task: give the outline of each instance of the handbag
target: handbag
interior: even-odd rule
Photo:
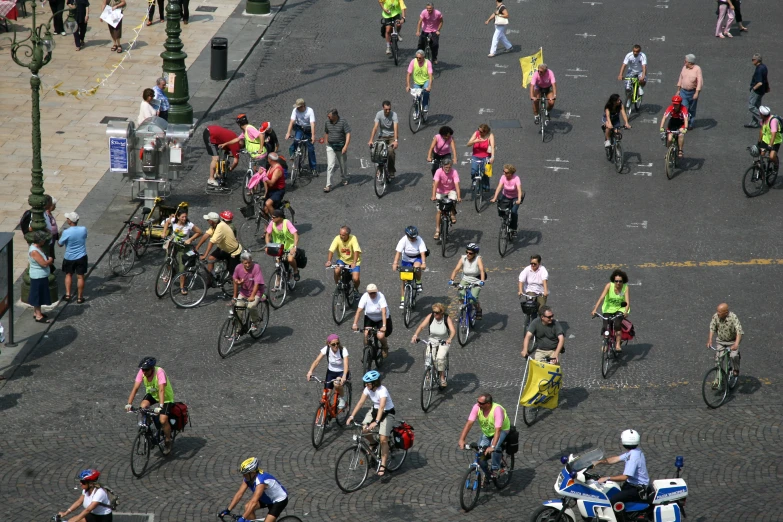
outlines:
[[[491,179],[493,171],[492,170],[492,164],[490,163],[486,163],[484,169],[484,174]]]
[[[503,26],[508,25],[509,22],[507,18],[498,16],[496,16],[495,19],[495,25]]]

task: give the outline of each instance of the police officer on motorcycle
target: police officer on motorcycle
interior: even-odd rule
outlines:
[[[602,464],[615,464],[621,461],[625,463],[623,474],[614,476],[605,476],[600,478],[599,482],[604,483],[609,480],[614,481],[625,481],[620,491],[613,494],[608,498],[612,504],[634,502],[648,502],[647,493],[650,482],[644,454],[638,447],[640,442],[640,434],[631,428],[622,432],[621,437],[621,442],[624,448],[628,451],[620,455],[606,458],[596,462],[595,466]]]

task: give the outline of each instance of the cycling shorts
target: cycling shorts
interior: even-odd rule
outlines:
[[[325,387],[329,389],[334,389],[334,383],[329,381],[332,381],[339,377],[343,376],[343,371],[337,371],[327,370],[326,376],[324,380],[325,380]],[[347,375],[347,379],[350,379],[350,370]]]
[[[173,405],[173,403],[165,403],[161,406],[161,410],[160,414],[168,416],[170,415],[170,409]],[[156,404],[159,402],[150,395],[151,394],[146,394],[141,401],[148,401],[152,405]]]
[[[364,328],[371,327],[379,329],[384,326],[382,321],[375,321],[364,316]],[[389,315],[386,322],[386,330],[383,334],[388,338],[392,334],[393,328],[392,319]]]
[[[289,499],[287,496],[286,498],[278,502],[270,504],[264,504],[259,501],[258,508],[266,508],[269,510],[268,513],[269,516],[273,516],[279,518],[282,513],[285,509],[288,503]]]
[[[269,189],[266,196],[267,198],[273,200],[273,208],[280,208],[285,194],[285,189]]]
[[[544,95],[548,95],[552,90],[552,86],[546,87],[540,87],[536,85],[534,85],[534,92],[538,92]]]
[[[676,119],[672,119],[670,118],[668,122],[667,129],[670,131],[674,131],[679,130],[684,128],[684,120]]]
[[[355,266],[349,271],[352,273],[360,273],[360,266]],[[340,260],[336,260],[336,264],[340,266],[345,266],[348,264]]]
[[[403,267],[413,267],[415,262],[422,263],[422,259],[419,255],[419,257],[414,258],[414,261],[410,262],[402,260],[400,266]]]
[[[772,144],[774,145],[769,145],[765,143],[764,145],[766,149],[767,148],[768,148],[777,153],[779,151],[781,144],[782,143]]]

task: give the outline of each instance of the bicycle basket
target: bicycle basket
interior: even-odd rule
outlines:
[[[381,163],[385,162],[388,154],[388,150],[387,145],[384,141],[379,140],[375,142],[371,151],[371,159],[373,163]]]
[[[414,273],[415,269],[412,267],[401,267],[400,270],[400,279],[404,281],[409,281],[414,279]]]
[[[276,243],[267,243],[265,246],[265,250],[268,255],[274,257],[281,257],[284,253],[284,245]]]
[[[255,205],[253,204],[248,205],[248,206],[240,208],[240,212],[242,216],[249,219],[255,216]]]
[[[537,314],[539,306],[537,300],[533,299],[534,300],[528,300],[521,302],[522,312],[528,315]]]
[[[413,88],[409,90],[411,91],[410,92],[413,97],[417,97],[421,95],[422,91],[422,89],[420,88]]]
[[[442,212],[451,212],[454,207],[454,201],[446,197],[444,197],[437,201],[438,209]]]

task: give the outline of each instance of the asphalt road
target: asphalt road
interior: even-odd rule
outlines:
[[[433,123],[414,136],[408,129],[404,69],[387,59],[378,31],[378,7],[350,2],[289,2],[215,107],[214,120],[228,128],[242,111],[254,122],[269,120],[282,139],[294,100],[302,96],[315,109],[320,131],[328,109],[335,106],[353,127],[350,186],[324,194],[325,174],[288,193],[310,262],[291,302],[272,314],[268,334],[254,345],[245,340],[231,358],[222,361],[215,352],[217,330],[228,310],[213,291],[198,310],[176,310],[168,299],[156,301],[152,290],[161,252],[153,252],[126,278],[111,278],[105,266],[92,277],[86,306],[69,305],[48,335],[0,391],[3,433],[0,442],[0,519],[38,520],[73,502],[76,472],[84,467],[97,466],[123,498],[122,512],[155,513],[157,520],[207,520],[227,503],[240,481],[238,462],[254,454],[292,493],[288,511],[307,520],[397,520],[526,519],[543,499],[550,498],[561,455],[598,446],[619,453],[619,433],[628,426],[640,431],[652,478],[671,477],[675,455],[685,456],[689,520],[781,520],[776,503],[783,498],[775,481],[783,475],[780,427],[781,328],[775,320],[783,259],[775,227],[781,218],[779,187],[756,199],[745,199],[740,184],[756,134],[744,128],[751,53],[761,50],[770,68],[774,91],[764,101],[775,109],[776,74],[782,65],[775,34],[783,6],[748,3],[744,14],[750,31],[730,40],[715,40],[712,4],[697,8],[678,1],[510,2],[512,53],[487,58],[492,30],[482,24],[494,5],[461,2],[442,6],[446,20],[430,109]],[[401,471],[347,496],[341,493],[332,479],[335,458],[348,443],[347,435],[333,428],[319,452],[309,444],[310,421],[321,390],[303,377],[328,333],[339,332],[351,354],[356,375],[361,344],[346,324],[336,327],[330,317],[331,275],[321,267],[330,241],[345,222],[352,227],[364,251],[362,282],[375,282],[394,307],[395,330],[384,376],[400,415],[416,427],[416,443]],[[537,252],[550,272],[550,303],[568,332],[561,406],[522,433],[522,447],[511,486],[501,493],[489,492],[471,515],[459,511],[458,484],[469,457],[455,449],[459,431],[479,390],[489,390],[511,413],[522,378],[522,317],[516,297],[516,275]],[[408,224],[416,224],[433,252],[416,315],[421,318],[431,303],[454,301],[445,283],[466,242],[479,241],[490,277],[481,297],[486,311],[477,335],[466,347],[451,349],[452,384],[426,416],[417,405],[423,354],[411,345],[396,305],[397,276],[390,268],[394,246]],[[426,150],[439,124],[453,127],[462,157],[470,131],[487,122],[496,134],[499,162],[517,165],[527,196],[520,212],[520,237],[503,260],[496,251],[498,217],[493,207],[477,215],[470,204],[461,205],[454,244],[445,260],[437,253]],[[154,353],[174,383],[177,398],[191,405],[193,426],[183,433],[169,462],[154,458],[149,474],[134,480],[127,463],[136,424],[122,410],[139,358]],[[618,175],[604,157],[599,117],[606,99],[621,86],[616,80],[622,58],[638,42],[648,55],[650,76],[643,113],[623,138],[629,169]],[[705,344],[710,316],[723,300],[739,315],[745,330],[740,386],[722,409],[708,411],[700,397],[701,378],[713,362]],[[666,180],[657,123],[674,91],[684,54],[694,52],[706,78],[695,130],[687,135],[685,168],[672,180]],[[588,316],[614,265],[629,271],[637,338],[609,379],[600,378],[598,324]],[[401,117],[397,179],[383,200],[374,196],[367,147],[373,116],[387,98]],[[518,59],[540,48],[558,80],[558,100],[547,141],[541,143],[521,83]],[[190,174],[176,189],[175,200],[189,200],[198,225],[206,211],[241,207],[239,193],[224,198],[203,194],[209,159],[195,139]],[[414,52],[413,22],[421,5],[411,5],[401,44],[407,64]],[[501,128],[500,120],[518,120],[517,128]],[[271,274],[271,260],[260,259],[265,275]],[[325,151],[318,146],[318,162],[325,169]],[[469,170],[460,165],[464,191]]]

